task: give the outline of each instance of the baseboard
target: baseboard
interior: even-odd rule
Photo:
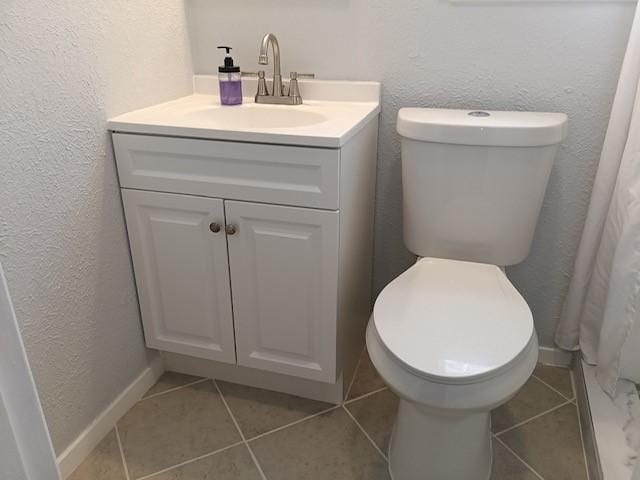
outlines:
[[[154,385],[164,371],[163,363],[161,357],[157,356],[152,362],[85,430],[58,456],[58,463],[63,479],[67,478],[87,457],[100,442],[111,430],[122,416],[131,409],[150,387]]]
[[[563,367],[568,367],[572,364],[573,352],[571,352],[555,348],[541,346],[539,349],[539,362],[546,365],[556,366]]]

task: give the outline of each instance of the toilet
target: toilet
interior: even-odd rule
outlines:
[[[567,115],[557,113],[482,111],[418,108],[404,108],[398,113],[397,130],[401,137],[404,239],[407,248],[419,258],[415,264],[385,287],[378,297],[367,328],[366,341],[371,360],[384,381],[401,399],[389,446],[389,471],[394,480],[488,480],[492,470],[490,411],[508,401],[521,388],[533,372],[538,358],[538,343],[530,307],[505,275],[504,267],[522,262],[528,255],[557,148],[567,133]]]

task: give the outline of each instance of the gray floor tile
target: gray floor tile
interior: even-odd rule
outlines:
[[[116,437],[115,430],[112,430],[73,473],[67,480],[126,480],[126,477],[119,448]]]
[[[569,404],[501,435],[500,439],[537,471],[546,480],[587,480],[580,435],[576,405]]]
[[[245,445],[243,444],[205,458],[152,477],[153,480],[260,480],[261,476]]]
[[[575,396],[573,389],[570,372],[568,368],[555,367],[542,365],[537,365],[534,375],[558,391],[569,399],[573,399]]]
[[[250,439],[255,436],[304,418],[332,407],[334,405],[282,393],[225,382],[217,381],[219,387],[231,410],[246,438]]]
[[[519,460],[497,441],[493,440],[493,464],[491,480],[538,480],[538,477],[530,471],[528,467]]]
[[[349,392],[349,399],[353,399],[386,386],[384,382],[377,372],[371,361],[367,351],[365,349],[356,372],[354,381]]]
[[[566,399],[554,392],[535,378],[531,378],[519,392],[508,402],[492,412],[492,431],[498,432],[517,424],[554,407],[566,401]]]
[[[385,390],[369,396],[355,401],[346,405],[347,408],[383,452],[386,454],[388,449],[388,444],[398,408],[399,400],[395,394],[388,390]]]
[[[158,396],[142,400],[137,404],[119,421],[118,426],[126,460],[132,478],[140,477],[227,446],[241,440],[239,435],[212,381],[206,381]]]
[[[174,372],[165,372],[159,379],[154,386],[149,389],[145,394],[143,398],[178,387],[194,382],[202,378],[200,377],[182,374]]]
[[[339,408],[330,412],[250,442],[252,448],[269,480],[389,480],[387,464],[343,409]]]

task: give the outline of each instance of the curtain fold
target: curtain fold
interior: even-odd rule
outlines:
[[[571,350],[582,350],[585,359],[588,363],[597,365],[597,377],[603,388],[612,396],[615,392],[615,386],[620,375],[623,352],[640,351],[640,344],[631,349],[623,347],[635,329],[640,329],[640,232],[640,8],[636,13],[609,122],[583,234],[579,248],[572,278],[555,339],[559,347]],[[640,381],[640,354],[634,370],[624,369]]]

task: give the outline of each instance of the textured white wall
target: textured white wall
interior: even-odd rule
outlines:
[[[144,347],[114,166],[104,122],[109,116],[190,93],[192,67],[183,0],[36,0],[32,1],[4,0],[0,4],[0,259],[5,267],[8,281],[51,434],[58,453],[71,441],[146,367],[150,358]]]
[[[570,136],[562,149],[554,169],[532,252],[527,261],[508,272],[533,309],[542,344],[550,346],[579,238],[634,7],[631,3],[556,2],[472,2],[456,4],[441,0],[187,0],[195,72],[213,73],[221,58],[214,48],[221,43],[235,46],[235,56],[244,70],[256,70],[259,43],[263,34],[270,31],[279,36],[284,71],[314,72],[321,78],[380,80],[384,86],[377,196],[375,275],[376,291],[407,267],[412,260],[402,242],[399,146],[394,126],[398,107],[419,106],[556,111],[565,112],[570,116]]]

